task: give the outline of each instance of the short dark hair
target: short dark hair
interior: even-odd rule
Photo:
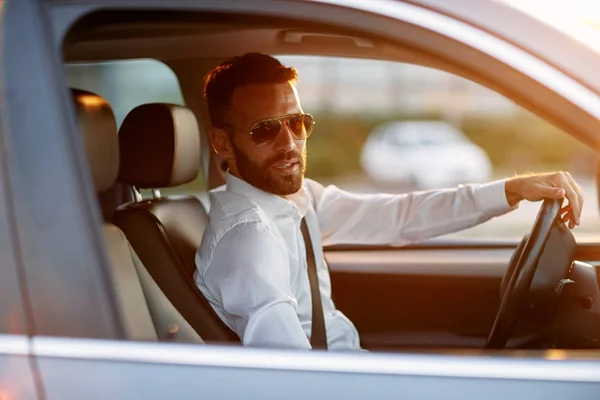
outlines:
[[[244,55],[235,57],[222,63],[209,73],[205,81],[204,91],[212,126],[221,127],[227,123],[227,113],[231,105],[231,101],[235,90],[240,87],[255,84],[276,84],[289,82],[293,83],[297,80],[298,74],[295,68],[285,66],[276,58],[260,53],[248,53]]]

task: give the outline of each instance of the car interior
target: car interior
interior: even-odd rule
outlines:
[[[102,227],[112,269],[113,287],[117,296],[126,336],[132,340],[171,340],[178,339],[188,342],[202,343],[202,339],[181,315],[163,293],[140,260],[123,232],[116,225],[106,221]],[[112,188],[116,182],[119,171],[119,147],[115,119],[111,108],[105,100],[95,94],[77,89],[72,89],[73,102],[77,111],[78,124],[84,146],[96,192],[101,195]]]
[[[187,106],[164,103],[146,103],[131,110],[117,131],[114,113],[105,98],[80,88],[70,88],[83,142],[103,219],[104,242],[112,265],[111,277],[129,340],[199,342],[239,345],[239,339],[217,316],[194,283],[195,255],[208,221],[208,209],[194,194],[173,196],[160,194],[165,189],[188,183],[202,173],[210,190],[225,183],[222,162],[212,151],[207,135],[209,120],[201,86],[206,73],[227,58],[252,51],[276,54],[324,55],[402,61],[452,72],[505,94],[540,116],[547,115],[543,107],[521,96],[534,81],[503,82],[501,77],[496,81],[452,63],[440,55],[427,51],[408,38],[405,44],[312,22],[264,17],[249,19],[236,14],[156,12],[102,11],[88,16],[72,27],[63,50],[65,64],[95,63],[112,60],[155,59],[167,64],[176,74]],[[600,347],[600,283],[595,268],[600,262],[600,243],[576,243],[571,233],[560,223],[559,203],[544,202],[529,234],[521,243],[449,241],[397,248],[382,246],[338,246],[325,249],[332,280],[334,302],[356,325],[364,348],[373,351],[441,351],[450,350],[578,348]],[[505,67],[484,59],[482,68],[500,70]],[[563,128],[572,133],[579,129],[565,122]],[[144,198],[139,192],[146,188],[153,196]],[[523,86],[515,93],[515,85]]]

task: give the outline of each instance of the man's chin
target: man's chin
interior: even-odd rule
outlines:
[[[274,194],[281,196],[285,196],[294,194],[298,192],[302,186],[303,180],[303,175],[295,175],[293,176],[279,177],[271,180],[272,184],[270,185],[267,191]]]
[[[293,194],[299,191],[302,186],[303,180],[303,173],[293,174],[282,174],[271,170],[270,173],[260,176],[249,172],[239,168],[239,172],[242,179],[253,186],[263,191],[280,196],[285,196]]]

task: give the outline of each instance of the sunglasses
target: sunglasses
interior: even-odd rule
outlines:
[[[253,142],[256,146],[263,146],[272,142],[279,134],[286,123],[295,140],[302,140],[308,138],[312,132],[315,123],[313,115],[307,114],[295,114],[295,115],[269,119],[261,120],[253,124],[249,133]]]

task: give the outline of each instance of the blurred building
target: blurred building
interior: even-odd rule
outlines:
[[[511,115],[518,111],[518,106],[501,95],[473,82],[443,71],[421,66],[401,63],[371,60],[299,56],[283,56],[278,58],[285,64],[296,67],[300,76],[298,88],[304,109],[359,113],[363,112],[387,114],[400,112],[408,114],[448,114],[447,118],[458,117],[464,114]]]

